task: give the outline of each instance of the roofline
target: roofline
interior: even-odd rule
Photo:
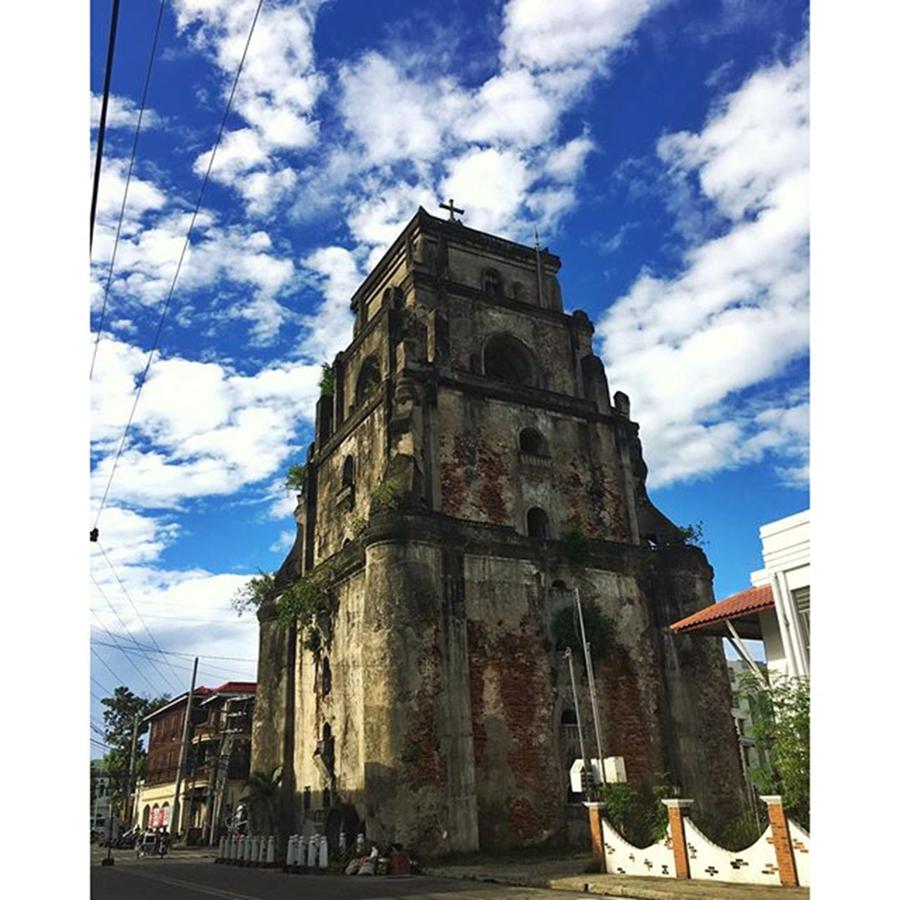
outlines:
[[[535,248],[469,227],[461,222],[441,219],[429,213],[420,205],[416,212],[395,240],[353,293],[350,302],[351,309],[355,311],[359,300],[382,276],[397,252],[406,242],[411,232],[418,226],[426,226],[430,229],[442,229],[452,234],[476,236],[481,239],[497,244],[499,249],[506,249],[522,256],[533,254]],[[557,272],[562,265],[560,257],[543,248],[541,252],[542,260]]]

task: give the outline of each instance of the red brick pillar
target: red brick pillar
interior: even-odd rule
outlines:
[[[689,816],[690,808],[694,801],[690,799],[665,799],[661,801],[667,808],[675,866],[676,877],[680,879],[690,879],[690,867],[686,836],[684,825],[684,818]]]
[[[594,858],[602,873],[606,873],[606,865],[603,835],[602,813],[603,803],[596,801],[588,801],[583,804],[588,810],[592,850]]]
[[[779,794],[760,797],[766,803],[778,868],[782,886],[798,886],[798,880],[788,822],[782,803],[782,798]]]

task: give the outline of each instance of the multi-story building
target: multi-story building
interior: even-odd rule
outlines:
[[[216,688],[195,687],[188,733],[188,743],[180,790],[180,832],[185,834],[188,841],[213,840],[238,806],[250,768],[250,739],[256,683],[251,682],[228,682]],[[184,693],[145,718],[150,727],[146,773],[138,788],[135,806],[135,824],[143,828],[168,828],[174,803],[178,766],[188,694]]]
[[[535,843],[565,835],[575,704],[559,628],[571,620],[576,588],[588,615],[613,620],[615,634],[593,645],[603,750],[590,756],[623,756],[630,781],[647,785],[669,778],[709,817],[729,819],[745,804],[723,647],[704,640],[673,641],[667,623],[712,602],[712,571],[701,549],[686,544],[683,533],[653,505],[646,491],[647,470],[626,394],[610,394],[603,364],[594,352],[592,323],[584,311],[564,311],[557,255],[432,217],[421,208],[350,299],[356,323],[352,341],[335,359],[317,406],[315,442],[308,451],[294,546],[276,576],[274,592],[260,606],[259,690],[254,721],[253,769],[283,766],[282,831],[292,833],[309,817],[323,819],[328,832],[362,822],[369,836],[437,852]],[[588,708],[585,661],[576,645],[577,691]],[[302,624],[281,613],[292,596],[307,611]]]

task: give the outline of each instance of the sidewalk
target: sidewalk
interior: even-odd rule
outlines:
[[[426,864],[422,870],[429,875],[519,886],[547,888],[563,891],[593,894],[635,900],[739,900],[809,900],[809,889],[737,884],[704,880],[679,880],[666,878],[612,875],[584,874],[584,870],[593,861],[590,854],[555,860],[514,862],[502,861],[454,865]]]

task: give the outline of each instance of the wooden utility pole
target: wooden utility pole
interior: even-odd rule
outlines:
[[[178,833],[181,805],[180,801],[181,785],[187,754],[187,747],[189,739],[190,730],[189,726],[199,658],[195,657],[190,688],[188,695],[184,718],[178,766],[176,775],[175,792],[169,829],[173,839]]]
[[[133,806],[135,786],[134,782],[137,739],[140,720],[140,715],[136,714],[133,725],[132,738],[130,751],[127,784],[126,802],[125,806],[126,810],[125,822],[126,830],[131,828],[134,810]]]

